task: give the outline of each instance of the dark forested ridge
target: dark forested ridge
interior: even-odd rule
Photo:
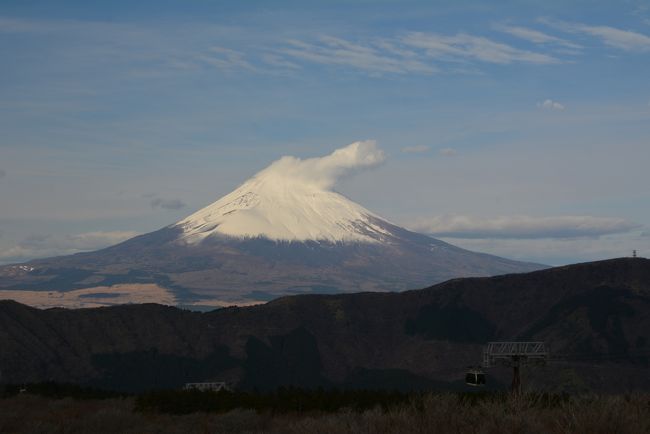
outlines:
[[[555,359],[548,367],[524,371],[525,383],[532,387],[569,391],[595,390],[610,391],[650,390],[650,380],[647,375],[650,353],[650,259],[627,258],[560,267],[529,273],[483,278],[456,279],[421,290],[398,293],[371,293],[287,296],[262,305],[243,308],[233,307],[202,313],[151,304],[75,310],[58,309],[40,310],[10,301],[0,301],[0,368],[4,383],[49,381],[70,382],[121,390],[140,390],[177,387],[188,381],[228,381],[243,389],[271,390],[280,386],[421,389],[461,389],[465,366],[479,363],[482,343],[491,340],[532,339],[546,341]],[[490,383],[496,387],[507,383],[509,372],[504,368],[490,371]]]

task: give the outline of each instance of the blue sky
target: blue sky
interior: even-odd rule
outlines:
[[[316,1],[270,2],[163,1],[124,2],[3,0],[0,9],[0,263],[97,248],[167,225],[220,197],[280,156],[312,157],[326,154],[355,140],[375,139],[388,157],[381,167],[340,182],[337,190],[392,221],[434,235],[461,246],[516,258],[556,264],[629,255],[633,248],[650,257],[650,190],[647,177],[650,153],[650,3],[634,1],[605,2],[531,1],[507,2]]]

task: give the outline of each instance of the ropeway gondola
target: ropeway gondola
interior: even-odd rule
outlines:
[[[480,367],[475,368],[473,367],[467,371],[465,378],[466,385],[475,386],[484,386],[486,383],[486,374],[482,371]]]

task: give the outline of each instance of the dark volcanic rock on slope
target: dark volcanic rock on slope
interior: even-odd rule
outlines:
[[[523,274],[483,278],[456,279],[426,289],[401,293],[363,293],[344,295],[306,295],[281,298],[267,304],[244,308],[227,308],[207,313],[197,313],[156,305],[133,305],[81,310],[50,309],[40,310],[7,301],[0,303],[0,368],[5,382],[24,382],[46,380],[69,381],[133,390],[155,387],[177,387],[186,381],[221,380],[234,381],[244,388],[273,388],[284,384],[311,387],[337,385],[389,387],[458,387],[465,367],[479,362],[481,345],[490,340],[546,340],[556,360],[545,368],[524,372],[527,383],[557,390],[581,390],[622,391],[650,388],[647,375],[650,352],[650,260],[637,258],[586,263]],[[508,382],[508,371],[496,369],[492,373],[497,382]]]

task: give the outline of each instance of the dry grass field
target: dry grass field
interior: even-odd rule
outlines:
[[[26,394],[0,400],[0,433],[141,433],[293,433],[297,434],[312,433],[334,434],[343,433],[393,434],[408,433],[604,433],[650,433],[650,395],[608,396],[578,396],[559,400],[541,396],[527,395],[518,398],[495,396],[477,400],[464,399],[452,394],[433,394],[415,397],[405,404],[400,404],[387,409],[376,408],[362,411],[343,409],[332,413],[316,412],[274,414],[244,409],[238,409],[223,413],[196,413],[185,415],[174,415],[134,411],[135,398],[117,398],[98,400],[53,399]]]

